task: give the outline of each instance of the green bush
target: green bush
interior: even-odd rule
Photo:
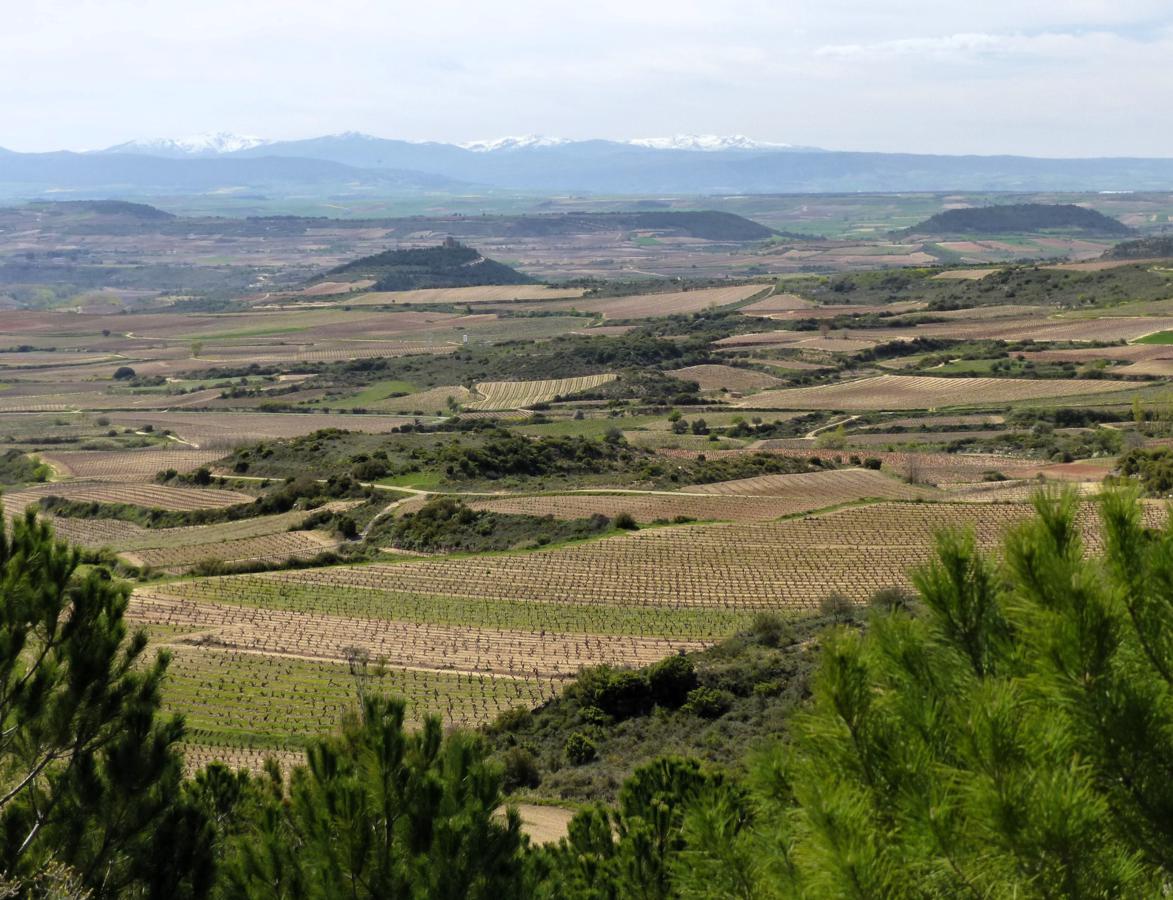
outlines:
[[[567,740],[564,747],[564,756],[570,764],[577,766],[583,765],[595,759],[597,755],[596,745],[587,737],[580,732],[575,732]]]
[[[732,695],[727,691],[701,686],[689,692],[684,710],[702,718],[711,719],[717,718],[729,710],[733,701]]]
[[[672,709],[678,708],[686,702],[689,694],[697,685],[697,678],[694,663],[686,656],[679,655],[662,660],[645,670],[652,700],[657,705]]]
[[[502,755],[503,777],[503,788],[507,793],[523,787],[534,788],[540,784],[541,779],[536,758],[530,751],[521,747],[512,747]]]
[[[780,614],[763,611],[755,614],[750,627],[750,632],[756,642],[768,647],[777,647],[792,640],[792,630],[790,624]]]
[[[612,522],[617,528],[625,530],[638,530],[638,524],[630,512],[623,511],[617,514]]]

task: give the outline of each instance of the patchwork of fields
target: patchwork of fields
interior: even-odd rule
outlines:
[[[1173,354],[1145,337],[1173,330],[1169,299],[1153,271],[1085,270],[1097,279],[1132,277],[1119,291],[1071,301],[1060,280],[1037,289],[1040,268],[919,270],[906,277],[797,276],[640,282],[647,236],[619,256],[633,284],[599,284],[584,244],[571,283],[372,291],[375,281],[314,281],[248,295],[224,311],[0,311],[0,448],[11,474],[3,503],[9,520],[30,504],[91,559],[136,579],[128,616],[174,657],[164,698],[189,724],[189,764],[220,758],[256,769],[268,752],[289,760],[307,738],[335,727],[362,687],[403,695],[413,724],[434,713],[448,725],[483,725],[507,710],[546,703],[586,665],[637,666],[706,647],[748,626],[760,611],[807,617],[832,600],[864,605],[877,589],[910,586],[909,570],[929,559],[939,530],[970,527],[984,550],[996,551],[1004,530],[1030,515],[1029,499],[1041,484],[1062,481],[1090,498],[1130,449],[1160,448],[1173,432],[1173,403],[1166,395]],[[825,257],[854,272],[885,263],[933,264],[919,244],[830,242],[721,252],[724,265],[809,269]],[[973,240],[940,244],[959,258],[1002,258],[1022,245]],[[1090,503],[1084,513],[1089,545],[1096,546]],[[707,261],[681,242],[680,259]],[[1002,287],[1012,274],[1028,287]]]

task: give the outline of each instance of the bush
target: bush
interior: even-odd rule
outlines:
[[[791,642],[793,638],[790,624],[780,614],[762,611],[755,614],[750,627],[750,633],[757,642],[768,647],[777,647]]]
[[[577,732],[569,736],[564,746],[564,756],[570,764],[577,766],[585,764],[597,758],[597,749],[594,743],[586,736],[579,732]]]
[[[503,787],[506,792],[511,792],[522,787],[534,788],[540,784],[541,778],[536,759],[531,752],[521,747],[511,747],[502,755],[503,777]]]
[[[647,669],[647,678],[652,701],[659,706],[674,709],[679,707],[687,701],[689,693],[698,686],[694,663],[686,656],[678,655],[660,661]]]
[[[879,471],[882,467],[882,460],[874,457],[869,457],[864,459],[862,464],[864,468]]]
[[[838,592],[831,592],[820,601],[820,612],[823,616],[831,618],[838,623],[845,622],[853,618],[855,613],[855,604],[846,596]]]
[[[604,684],[597,697],[597,705],[604,711],[620,720],[644,714],[651,708],[652,700],[649,685],[643,674],[637,671],[614,671]]]
[[[684,710],[702,718],[713,719],[723,715],[731,707],[733,699],[732,694],[727,691],[701,686],[689,692]]]
[[[869,599],[869,606],[874,609],[883,612],[907,611],[911,609],[916,600],[915,595],[899,586],[890,586],[877,589]]]
[[[613,521],[615,527],[625,530],[638,530],[638,524],[631,513],[624,511],[617,514]]]
[[[136,373],[134,369],[128,366],[121,366],[115,370],[112,376],[114,380],[128,380],[136,377]]]

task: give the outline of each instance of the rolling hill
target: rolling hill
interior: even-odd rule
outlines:
[[[396,291],[433,288],[534,283],[534,279],[506,265],[484,257],[476,250],[450,238],[438,247],[391,250],[358,259],[330,270],[323,277],[330,280],[374,280],[373,289],[380,291]]]
[[[1058,232],[1078,232],[1090,235],[1125,235],[1133,233],[1132,229],[1117,220],[1096,211],[1072,204],[1044,204],[1026,203],[946,210],[902,232],[903,235],[953,235]]]

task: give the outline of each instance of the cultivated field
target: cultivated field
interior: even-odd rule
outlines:
[[[1130,386],[1126,383],[1069,379],[1051,379],[947,378],[924,376],[881,375],[874,377],[811,387],[767,391],[739,401],[736,406],[761,409],[858,410],[898,410],[987,405],[1018,401],[1123,392]]]
[[[507,410],[518,409],[537,403],[553,401],[556,397],[568,397],[597,387],[616,379],[614,373],[571,378],[536,381],[512,382],[484,382],[476,384],[475,391],[483,398],[467,404],[473,409],[484,410]]]
[[[568,305],[579,311],[602,314],[605,319],[622,320],[692,313],[741,302],[763,292],[763,285],[747,285],[745,286],[709,288],[670,293],[660,293],[608,299],[577,301]]]
[[[753,369],[738,368],[731,366],[706,364],[688,367],[667,372],[672,376],[687,381],[697,381],[702,391],[714,391],[723,390],[737,392],[745,392],[765,389],[783,383],[780,379]]]
[[[688,487],[676,492],[572,493],[555,495],[521,496],[474,501],[473,508],[508,513],[551,516],[563,519],[583,518],[597,513],[612,517],[627,511],[639,522],[670,521],[679,516],[700,520],[744,522],[763,521],[870,499],[931,499],[938,494],[932,490],[905,484],[891,477],[874,471],[850,469],[806,474],[776,475]]]

